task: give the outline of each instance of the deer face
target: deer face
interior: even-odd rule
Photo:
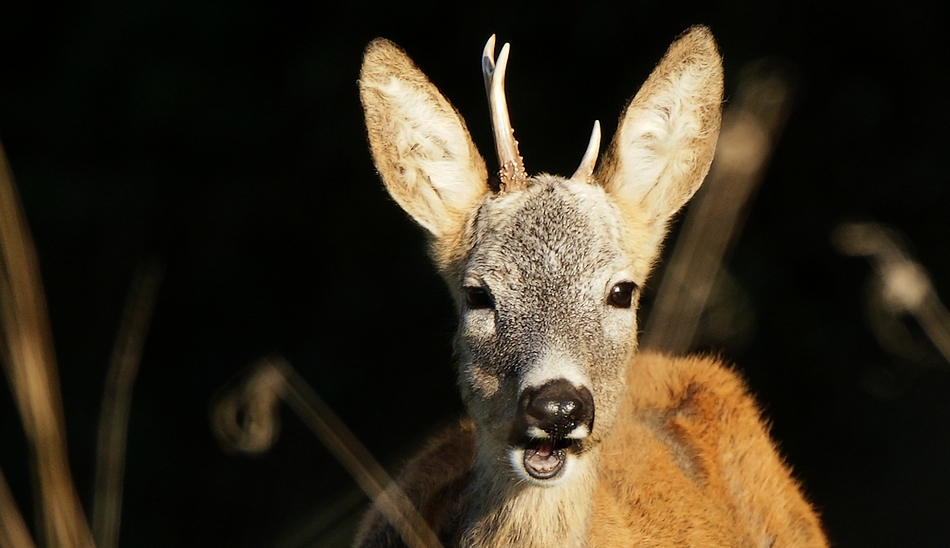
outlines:
[[[553,484],[570,472],[572,461],[596,443],[611,426],[624,388],[625,364],[635,346],[637,289],[646,273],[637,271],[623,244],[623,216],[601,187],[556,177],[543,176],[530,180],[526,190],[488,197],[477,211],[470,232],[471,247],[457,282],[460,320],[456,344],[460,358],[459,384],[466,406],[478,426],[483,450],[507,455],[517,476],[536,484]]]
[[[613,426],[624,391],[625,368],[636,345],[636,305],[639,291],[659,250],[669,220],[691,196],[707,173],[718,135],[722,89],[721,61],[709,30],[697,26],[675,42],[626,109],[601,168],[594,171],[599,145],[599,123],[580,167],[572,178],[526,174],[508,119],[503,90],[508,47],[504,46],[495,66],[493,37],[486,47],[483,62],[500,165],[499,184],[490,184],[487,170],[458,113],[398,47],[382,38],[369,44],[359,83],[370,143],[377,168],[391,196],[430,234],[433,258],[456,298],[460,319],[456,343],[460,362],[458,380],[463,399],[476,426],[476,464],[494,478],[500,462],[517,477],[533,485],[552,486],[570,478],[574,467],[588,457]]]

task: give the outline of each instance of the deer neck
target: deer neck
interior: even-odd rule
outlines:
[[[477,450],[473,480],[465,494],[467,514],[464,519],[459,546],[467,548],[504,546],[535,547],[586,547],[589,532],[596,481],[597,450],[593,449],[577,460],[569,477],[550,487],[532,485],[517,477],[506,459],[498,459],[499,453]]]

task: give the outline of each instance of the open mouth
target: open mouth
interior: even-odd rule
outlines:
[[[593,394],[584,386],[579,387],[566,379],[558,378],[535,387],[524,388],[519,396],[517,409],[509,436],[509,457],[511,466],[521,478],[537,485],[551,486],[557,484],[559,479],[567,477],[579,455],[585,451],[585,440],[589,437],[594,425],[594,407]]]
[[[524,446],[522,463],[526,473],[531,477],[538,480],[547,480],[557,477],[563,472],[569,451],[575,444],[576,440],[565,438],[554,439],[550,438],[530,438]]]

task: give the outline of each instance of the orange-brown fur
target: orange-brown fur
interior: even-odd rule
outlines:
[[[803,497],[796,482],[778,454],[755,403],[736,373],[714,358],[696,356],[676,358],[643,351],[635,356],[628,369],[628,389],[618,422],[601,447],[589,539],[590,547],[642,546],[647,547],[699,546],[810,547],[827,546],[817,515]],[[467,419],[446,429],[408,463],[397,481],[446,545],[457,544],[459,521],[468,505],[461,492],[471,479],[474,450],[474,425]],[[372,512],[365,517],[356,545],[398,545],[402,543],[378,512]]]

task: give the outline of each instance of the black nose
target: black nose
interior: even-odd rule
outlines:
[[[565,379],[557,379],[546,383],[540,387],[526,389],[521,395],[519,408],[525,431],[532,426],[539,428],[554,438],[563,438],[580,426],[586,426],[588,433],[593,430],[594,406],[592,394],[586,387],[578,388]]]

